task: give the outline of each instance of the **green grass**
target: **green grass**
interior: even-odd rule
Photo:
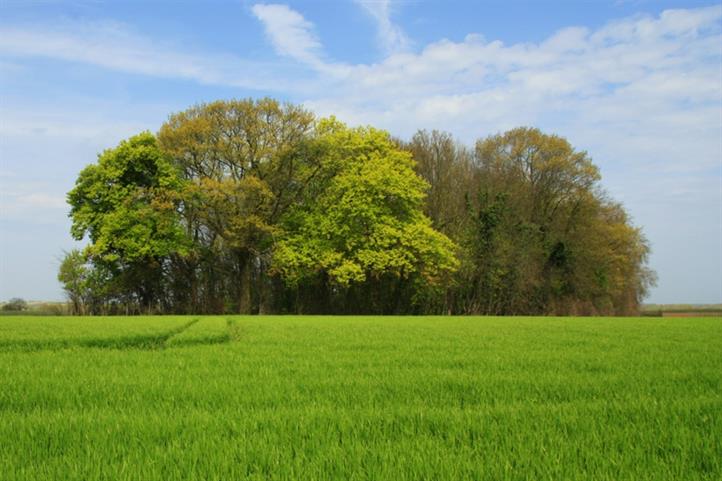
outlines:
[[[303,480],[512,480],[685,480],[722,479],[722,319],[484,318],[258,317],[202,318],[190,318],[0,319],[0,477],[4,480],[298,479]],[[116,348],[139,333],[163,333],[152,349]],[[43,342],[47,339],[106,339],[100,347],[81,342]],[[35,343],[33,349],[18,349],[18,340]]]
[[[178,316],[170,317],[57,317],[13,316],[0,319],[0,351],[54,349],[69,347],[94,347],[127,348],[132,347],[147,348],[160,347],[171,336],[181,331],[193,322],[192,318]]]
[[[230,321],[222,317],[203,317],[181,332],[173,336],[166,341],[166,346],[175,347],[202,344],[220,343],[229,341],[231,337],[231,326]]]

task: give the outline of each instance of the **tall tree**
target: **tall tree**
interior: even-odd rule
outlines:
[[[651,280],[644,267],[648,250],[640,231],[630,226],[621,206],[608,203],[597,184],[600,178],[598,170],[585,151],[576,151],[566,139],[530,128],[519,128],[477,142],[478,192],[471,197],[470,208],[476,221],[467,242],[484,248],[471,268],[470,285],[480,289],[471,296],[480,300],[483,312],[504,313],[589,313],[614,312],[623,296],[639,299]],[[611,276],[612,272],[624,272],[637,277],[628,281],[624,276]],[[636,292],[621,294],[626,288]],[[636,308],[638,302],[626,303]]]
[[[113,275],[115,282],[123,285],[123,290],[133,295],[143,311],[160,310],[164,298],[162,291],[164,264],[169,256],[185,252],[187,245],[185,236],[180,224],[177,209],[182,182],[170,160],[159,148],[154,135],[144,132],[120,143],[116,148],[106,150],[100,155],[96,164],[91,164],[81,171],[74,188],[68,195],[72,221],[71,234],[79,241],[87,235],[91,241],[85,252],[94,263],[103,264]]]
[[[351,287],[365,286],[367,308],[379,312],[395,312],[408,308],[397,305],[400,300],[398,289],[413,281],[428,284],[441,284],[457,266],[453,243],[444,235],[434,230],[422,210],[427,183],[413,172],[414,163],[410,155],[396,147],[387,133],[371,128],[350,129],[333,118],[318,123],[316,140],[318,161],[323,174],[316,177],[301,202],[285,216],[284,234],[275,247],[274,266],[287,282],[296,285],[300,282],[313,282],[319,278],[330,281],[331,287],[323,286],[326,290],[334,288],[349,293]],[[392,299],[380,299],[381,293],[392,293]]]
[[[314,116],[300,107],[265,99],[230,100],[201,104],[171,116],[160,130],[159,137],[162,148],[182,171],[184,179],[189,181],[183,206],[183,212],[187,233],[196,242],[195,263],[184,271],[192,273],[194,287],[201,278],[205,285],[200,288],[207,296],[226,297],[225,291],[236,292],[229,301],[233,310],[243,313],[263,312],[269,309],[271,301],[267,268],[270,258],[273,235],[278,218],[294,200],[298,186],[297,160],[293,154],[296,145],[312,132]],[[234,280],[228,284],[224,278]]]

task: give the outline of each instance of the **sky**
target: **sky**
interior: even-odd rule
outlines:
[[[713,1],[575,0],[556,1],[486,0],[322,0],[267,3],[252,1],[103,1],[3,0],[0,4],[0,299],[61,300],[64,294],[55,276],[64,251],[83,245],[71,239],[65,197],[83,167],[97,160],[97,154],[141,130],[156,132],[169,115],[199,103],[222,99],[268,96],[304,105],[320,116],[334,115],[352,125],[374,125],[406,139],[420,128],[446,130],[466,145],[517,126],[531,126],[566,137],[577,149],[587,151],[602,172],[602,185],[613,199],[621,202],[652,245],[650,264],[659,278],[646,303],[722,303],[722,4]]]

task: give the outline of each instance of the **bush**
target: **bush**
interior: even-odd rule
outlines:
[[[24,299],[18,298],[12,298],[6,303],[2,306],[2,311],[23,311],[27,309],[27,303]]]

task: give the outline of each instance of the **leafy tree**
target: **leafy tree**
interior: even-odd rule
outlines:
[[[16,312],[23,311],[27,309],[27,303],[24,299],[20,298],[12,298],[6,302],[2,307],[2,311],[11,311]]]
[[[255,101],[251,99],[213,102],[199,105],[173,115],[162,127],[159,134],[161,146],[179,168],[188,182],[183,205],[183,213],[189,237],[193,239],[196,247],[193,265],[184,266],[185,272],[191,272],[193,289],[214,297],[225,297],[224,291],[236,291],[231,309],[243,314],[270,309],[268,268],[277,221],[290,204],[294,202],[298,191],[303,186],[303,179],[299,176],[295,148],[312,131],[314,116],[300,107],[265,98]],[[221,299],[219,309],[226,309]],[[225,282],[231,272],[230,284]],[[219,305],[217,298],[212,304]]]
[[[69,252],[66,252],[59,269],[58,280],[61,282],[71,304],[71,310],[73,314],[80,315],[85,314],[85,304],[88,294],[88,278],[91,267],[89,267],[86,256],[79,249],[74,249]]]
[[[520,128],[476,142],[476,154],[479,180],[476,201],[469,204],[476,220],[465,245],[480,246],[484,252],[478,254],[470,271],[470,286],[479,290],[471,296],[481,300],[481,311],[506,314],[513,313],[613,313],[625,295],[637,299],[645,292],[650,279],[643,267],[648,249],[640,231],[630,226],[621,206],[609,203],[597,185],[601,176],[586,152],[576,151],[566,139],[529,128]],[[626,312],[638,302],[627,303]],[[614,275],[623,272],[633,277]]]
[[[409,154],[396,148],[387,133],[371,128],[350,129],[333,118],[318,123],[316,140],[321,168],[329,174],[323,175],[308,189],[303,202],[289,212],[285,218],[283,235],[276,245],[274,253],[274,267],[292,286],[321,275],[338,288],[348,288],[353,285],[377,282],[385,278],[396,280],[417,279],[429,284],[440,284],[457,266],[453,243],[444,235],[434,230],[422,210],[427,184],[413,172],[414,162]]]
[[[449,133],[419,131],[407,144],[373,128],[350,128],[332,118],[318,121],[304,108],[267,99],[211,102],[171,115],[156,137],[146,131],[101,154],[97,163],[84,168],[69,196],[73,237],[91,240],[86,250],[67,253],[58,275],[76,312],[99,313],[128,312],[321,312],[543,314],[633,314],[655,278],[647,267],[649,244],[624,211],[599,188],[599,172],[586,153],[575,150],[567,140],[532,128],[520,128],[479,140],[473,150],[462,146]]]
[[[144,132],[120,143],[116,148],[107,150],[100,155],[97,164],[90,165],[81,171],[74,189],[68,194],[72,221],[71,233],[77,241],[87,235],[91,242],[84,253],[95,263],[104,265],[127,292],[133,293],[144,310],[157,309],[162,297],[161,293],[164,262],[172,255],[185,253],[187,246],[186,237],[179,220],[177,211],[182,182],[169,158],[159,149],[156,139],[151,133]]]

